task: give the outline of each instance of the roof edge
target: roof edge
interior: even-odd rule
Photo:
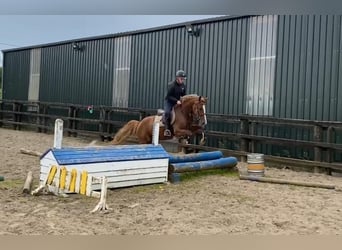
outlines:
[[[202,19],[196,20],[183,22],[174,24],[159,26],[151,28],[137,30],[124,32],[115,33],[111,34],[95,36],[80,38],[66,40],[55,42],[28,46],[20,47],[9,49],[1,50],[3,53],[16,51],[32,49],[37,48],[41,48],[66,44],[76,42],[82,42],[94,40],[112,38],[138,34],[159,31],[169,29],[178,28],[184,26],[188,24],[202,24],[221,21],[226,20],[237,19],[255,16],[255,15],[229,15],[224,16]]]

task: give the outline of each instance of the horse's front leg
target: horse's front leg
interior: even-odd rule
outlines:
[[[186,136],[190,137],[194,134],[190,131],[191,130],[185,129],[174,128],[174,135],[177,137],[182,137]]]

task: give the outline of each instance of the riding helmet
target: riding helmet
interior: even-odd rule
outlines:
[[[186,78],[186,73],[182,70],[178,70],[176,73],[176,77],[182,77]]]

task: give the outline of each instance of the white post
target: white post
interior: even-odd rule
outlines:
[[[158,121],[154,121],[153,126],[152,142],[153,145],[158,145],[159,141],[159,123]]]
[[[203,105],[203,109],[204,115],[205,125],[207,125],[207,123],[206,110],[205,105]]]
[[[61,119],[56,119],[55,122],[54,139],[54,143],[53,147],[59,149],[61,149],[62,145],[63,133],[63,120]]]
[[[100,200],[98,204],[97,203],[96,207],[90,212],[93,213],[97,211],[105,210],[109,210],[109,208],[107,204],[106,205],[107,188],[107,183],[108,181],[106,177],[104,176],[102,176],[101,179],[101,187]]]

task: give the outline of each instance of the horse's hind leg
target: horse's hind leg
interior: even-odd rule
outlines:
[[[152,137],[151,137],[147,135],[141,135],[143,136],[138,136],[138,140],[140,144],[148,144],[152,143]]]
[[[153,123],[154,117],[150,117],[146,118],[141,122],[137,128],[136,133],[136,135],[140,144],[148,144],[152,143],[152,135]]]
[[[148,144],[152,143],[152,135],[149,135],[151,134],[147,132],[146,134],[146,131],[138,131],[137,134],[138,142],[141,144]]]

